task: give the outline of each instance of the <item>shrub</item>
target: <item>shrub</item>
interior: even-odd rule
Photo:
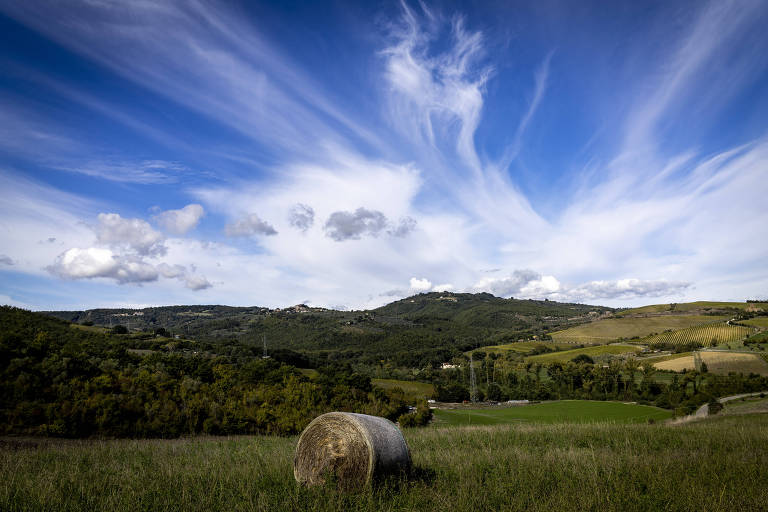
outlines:
[[[570,360],[573,362],[578,364],[579,363],[583,363],[594,364],[594,361],[589,355],[585,354],[580,354]]]
[[[400,426],[405,428],[416,427],[422,427],[428,425],[432,418],[433,414],[427,403],[422,401],[418,404],[415,412],[410,412],[402,415],[397,419]]]

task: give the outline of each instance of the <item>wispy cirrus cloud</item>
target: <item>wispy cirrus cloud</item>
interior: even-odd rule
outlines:
[[[233,4],[0,2],[0,10],[89,61],[110,70],[109,78],[138,93],[135,101],[121,105],[119,96],[82,91],[70,81],[33,77],[34,83],[79,106],[79,119],[98,114],[145,137],[110,154],[122,155],[147,141],[183,150],[183,158],[158,150],[160,157],[81,159],[93,142],[37,113],[19,127],[40,137],[17,137],[0,127],[0,148],[48,169],[67,167],[73,180],[94,177],[83,190],[98,186],[101,199],[74,204],[88,194],[59,194],[14,182],[7,197],[0,197],[2,247],[20,271],[39,274],[44,268],[71,281],[145,284],[120,290],[142,295],[155,286],[167,300],[180,301],[175,288],[203,289],[207,300],[282,305],[310,299],[317,304],[378,305],[382,295],[432,290],[485,290],[501,295],[624,304],[642,300],[725,293],[729,299],[768,284],[761,262],[767,259],[768,217],[761,200],[767,193],[768,141],[754,130],[768,130],[758,119],[750,135],[714,143],[695,134],[721,126],[714,113],[728,110],[734,97],[749,105],[751,83],[765,72],[765,56],[750,58],[765,42],[760,26],[768,11],[757,2],[710,2],[687,8],[671,23],[667,8],[651,9],[659,18],[637,21],[638,32],[573,48],[556,39],[532,45],[524,60],[500,47],[488,20],[478,20],[474,12],[446,13],[441,6],[404,3],[380,34],[368,34],[367,43],[377,47],[361,61],[354,51],[344,57],[356,63],[337,79],[354,85],[360,96],[338,97],[333,80],[287,51],[302,47],[296,40],[270,39],[261,23]],[[599,68],[601,61],[624,66],[593,99],[570,94],[569,87],[616,71]],[[189,171],[214,152],[237,165],[216,172],[217,180],[187,180]],[[574,172],[548,156],[582,138],[588,140],[578,157],[589,172]],[[587,122],[565,132],[559,126],[584,112],[608,113],[596,134],[576,133],[595,128]],[[141,210],[174,193],[150,221],[113,213]],[[203,148],[181,143],[180,123],[201,140],[222,137]],[[149,193],[118,204],[113,187],[134,191],[140,186]],[[36,143],[61,156],[46,163],[33,156]],[[519,108],[502,121],[492,116],[509,99]],[[143,103],[164,113],[151,120],[133,110]],[[6,119],[23,122],[27,107],[13,109]],[[230,238],[258,236],[258,244]],[[527,184],[518,171],[524,168],[533,177]],[[166,113],[180,124],[162,124]],[[547,150],[530,150],[534,141]]]
[[[202,3],[165,2],[161,4],[112,2],[63,4],[55,2],[44,2],[36,4],[5,4],[2,10],[69,48],[107,67],[122,76],[236,130],[257,142],[304,155],[315,147],[318,132],[330,140],[341,141],[336,131],[327,129],[329,124],[341,125],[346,136],[352,135],[360,142],[376,146],[381,143],[375,134],[327,98],[322,86],[298,67],[290,64],[290,59],[270,44],[236,9]]]
[[[736,89],[734,83],[745,83],[758,69],[755,60],[748,61],[736,58],[737,48],[744,48],[739,43],[746,41],[754,30],[761,30],[759,19],[766,20],[765,12],[760,2],[713,2],[702,3],[699,10],[690,12],[693,19],[681,38],[672,42],[672,52],[665,48],[663,53],[668,56],[661,68],[661,72],[650,75],[642,86],[651,93],[637,96],[638,101],[626,120],[626,130],[622,153],[632,155],[653,150],[669,126],[665,121],[683,114],[680,110],[699,102],[711,111],[721,108]],[[707,83],[703,90],[697,85]],[[700,94],[690,94],[696,88]],[[729,69],[727,73],[723,73],[723,68]]]
[[[419,147],[419,163],[433,172],[435,184],[471,215],[491,228],[517,232],[539,230],[545,223],[509,178],[505,169],[480,157],[474,139],[483,114],[485,85],[493,75],[493,67],[484,59],[486,55],[483,32],[467,30],[464,18],[458,15],[448,19],[420,3],[420,12],[403,3],[401,22],[393,26],[390,36],[391,44],[381,52],[385,59],[384,75],[390,87],[387,101],[389,117],[394,128]],[[518,134],[521,138],[540,101],[546,84],[549,56],[537,75],[537,89],[533,104],[520,122]],[[496,221],[500,216],[510,223],[505,227]],[[447,46],[437,43],[447,36],[450,42]]]
[[[146,160],[138,162],[90,162],[75,166],[60,166],[59,169],[74,173],[78,173],[93,177],[116,182],[144,184],[166,184],[178,182],[184,174],[190,172],[186,167],[176,162],[170,162],[159,160]]]

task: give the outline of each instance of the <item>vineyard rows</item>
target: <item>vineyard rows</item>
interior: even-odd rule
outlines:
[[[674,331],[661,333],[647,337],[642,342],[653,348],[660,345],[691,346],[703,346],[707,347],[719,344],[735,342],[753,333],[753,329],[748,327],[729,325],[725,323],[717,323],[681,329]]]

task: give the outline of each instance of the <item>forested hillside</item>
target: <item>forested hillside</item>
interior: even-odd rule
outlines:
[[[546,332],[582,323],[612,312],[611,308],[543,301],[504,299],[488,294],[425,293],[397,301],[381,308],[369,311],[337,311],[299,305],[289,308],[272,310],[258,307],[241,308],[224,306],[176,306],[149,308],[140,310],[116,309],[47,312],[48,314],[67,321],[112,327],[120,324],[132,331],[152,331],[161,328],[181,337],[218,345],[235,341],[261,350],[265,341],[270,351],[279,349],[297,351],[312,359],[315,365],[334,360],[355,361],[361,364],[379,364],[382,360],[392,365],[420,368],[439,365],[469,349],[545,336]]]
[[[221,346],[214,352],[205,347],[188,347],[163,337],[119,335],[80,328],[45,315],[2,305],[0,309],[0,423],[2,432],[75,437],[104,436],[129,437],[175,437],[188,434],[276,433],[291,434],[301,431],[313,417],[331,410],[357,411],[396,419],[407,410],[401,394],[372,387],[370,379],[341,366],[323,366],[311,380],[294,367],[272,358],[263,359],[260,352],[244,345],[229,344],[224,355]],[[154,341],[164,346],[165,350],[142,351],[131,347]]]

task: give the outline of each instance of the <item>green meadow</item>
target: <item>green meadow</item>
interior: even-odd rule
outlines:
[[[614,345],[603,345],[543,354],[527,357],[526,361],[542,363],[563,362],[571,361],[574,358],[582,354],[594,357],[604,355],[617,355],[629,353],[635,353],[641,351],[641,347],[633,345],[622,345],[616,344]]]
[[[526,353],[532,352],[534,350],[542,347],[547,348],[564,349],[571,348],[573,344],[546,342],[516,342],[500,345],[485,346],[477,349],[490,354],[492,352],[502,354],[507,352]],[[467,351],[467,355],[473,351]]]
[[[720,417],[682,425],[606,423],[524,423],[463,427],[453,425],[404,430],[415,468],[409,478],[392,478],[360,493],[344,494],[330,485],[309,490],[296,485],[292,472],[292,460],[297,438],[253,436],[159,440],[74,441],[7,438],[0,441],[0,511],[146,511],[163,510],[248,511],[404,511],[495,510],[559,511],[564,510],[636,511],[663,510],[764,510],[768,499],[768,432],[765,415],[751,415]]]
[[[396,388],[400,388],[404,392],[407,397],[411,397],[419,399],[427,399],[432,398],[435,390],[433,385],[429,383],[392,379],[371,379],[372,384],[383,389],[388,390]]]
[[[647,422],[650,418],[657,422],[672,417],[671,411],[649,406],[616,402],[573,400],[560,401],[511,407],[499,406],[495,408],[434,410],[434,424],[438,426],[459,425],[494,425],[516,423],[583,423],[606,422],[629,423]]]

